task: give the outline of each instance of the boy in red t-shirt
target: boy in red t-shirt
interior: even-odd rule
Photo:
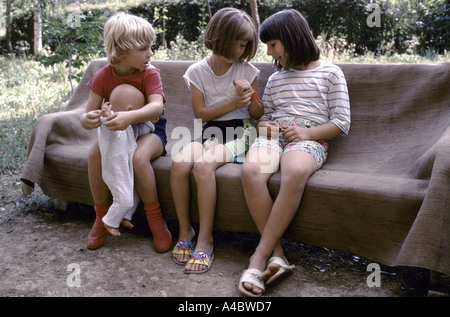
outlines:
[[[155,176],[150,161],[164,154],[167,141],[165,129],[166,119],[161,117],[165,100],[159,70],[150,65],[150,58],[153,54],[151,50],[151,45],[155,37],[155,32],[150,23],[144,19],[121,12],[111,17],[105,24],[104,33],[105,50],[109,64],[98,71],[91,79],[88,84],[91,90],[85,112],[80,117],[81,125],[88,130],[97,128],[102,124],[100,120],[102,102],[109,102],[112,91],[118,86],[124,84],[132,85],[142,92],[145,98],[145,104],[142,108],[135,107],[130,111],[117,111],[103,125],[113,131],[125,130],[129,126],[149,121],[154,122],[155,130],[150,133],[142,135],[136,140],[137,146],[133,157],[134,181],[136,190],[144,204],[144,208],[148,223],[153,235],[154,249],[159,252],[164,252],[169,249],[172,241],[171,235],[162,216],[157,194]],[[111,194],[102,177],[101,166],[101,155],[97,142],[90,151],[88,161],[89,180],[94,202],[96,217],[93,227],[88,237],[87,246],[91,249],[99,248],[105,242],[107,231],[102,220],[111,205]]]

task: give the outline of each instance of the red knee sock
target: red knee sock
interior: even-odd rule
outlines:
[[[172,241],[171,234],[167,227],[162,215],[159,202],[160,201],[156,200],[152,202],[144,202],[144,208],[147,220],[151,231],[153,235],[153,239],[154,247],[155,251],[160,252],[166,252],[170,248]]]
[[[107,236],[107,231],[103,223],[102,219],[106,214],[111,204],[97,204],[93,207],[96,213],[96,218],[93,226],[88,236],[87,247],[92,250],[101,247],[105,240]]]

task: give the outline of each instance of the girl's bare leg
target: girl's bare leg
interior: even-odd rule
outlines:
[[[179,239],[186,239],[190,241],[194,238],[195,234],[190,221],[190,174],[194,164],[195,157],[202,154],[202,144],[197,142],[192,142],[181,150],[174,159],[172,165],[170,173],[170,187],[179,225]],[[189,255],[174,254],[174,258],[179,262],[186,263],[189,259]]]
[[[232,157],[231,151],[225,146],[220,144],[203,153],[202,157],[197,160],[194,165],[194,176],[196,181],[198,197],[199,221],[199,232],[195,249],[202,249],[212,255],[213,249],[213,238],[212,233],[216,203],[217,194],[215,172],[219,167],[229,162]],[[185,271],[196,271],[205,269],[204,265],[194,264],[186,264]]]
[[[255,268],[263,272],[269,258],[277,248],[281,247],[280,240],[289,225],[297,210],[301,200],[305,185],[308,179],[317,169],[317,165],[313,157],[307,153],[300,151],[290,151],[282,156],[280,161],[281,171],[281,181],[280,190],[271,210],[268,218],[261,235],[261,239],[254,253],[250,259],[249,268]],[[244,283],[244,287],[256,294],[258,294],[263,291],[249,283]]]

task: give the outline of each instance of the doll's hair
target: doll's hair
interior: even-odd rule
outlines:
[[[220,55],[226,58],[232,58],[232,53],[233,43],[236,41],[248,41],[245,51],[240,57],[240,60],[251,60],[254,56],[256,54],[258,42],[258,37],[255,25],[252,18],[246,12],[233,8],[223,8],[216,13],[211,19],[206,28],[204,34],[204,41],[205,47],[211,50],[215,54]]]
[[[118,56],[121,53],[127,52],[128,50],[133,49],[147,45],[150,46],[156,36],[156,34],[151,24],[144,19],[124,12],[118,12],[108,19],[104,27],[104,46],[108,61],[112,65],[116,64],[121,61]]]
[[[278,12],[266,19],[262,24],[260,30],[260,38],[263,43],[267,43],[273,40],[279,40],[284,47],[285,51],[285,65],[281,65],[278,60],[274,59],[274,63],[279,70],[283,68],[287,70],[295,66],[304,66],[320,58],[320,50],[314,38],[307,22],[299,11],[292,9]]]

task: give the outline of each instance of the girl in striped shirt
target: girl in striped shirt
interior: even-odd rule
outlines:
[[[297,10],[284,10],[271,16],[261,25],[260,38],[267,46],[267,54],[273,57],[274,63],[278,70],[269,77],[263,97],[264,113],[257,125],[259,136],[247,154],[242,170],[244,192],[250,212],[261,235],[261,239],[254,253],[250,259],[249,268],[243,272],[238,286],[242,293],[249,296],[260,296],[268,284],[293,268],[286,259],[280,241],[282,236],[293,218],[299,206],[306,182],[310,176],[322,166],[326,159],[328,145],[326,140],[343,133],[347,135],[350,127],[350,108],[347,87],[344,75],[338,66],[319,60],[320,52],[307,22]],[[271,198],[267,184],[270,177],[280,166],[281,180],[279,193],[275,200]]]

